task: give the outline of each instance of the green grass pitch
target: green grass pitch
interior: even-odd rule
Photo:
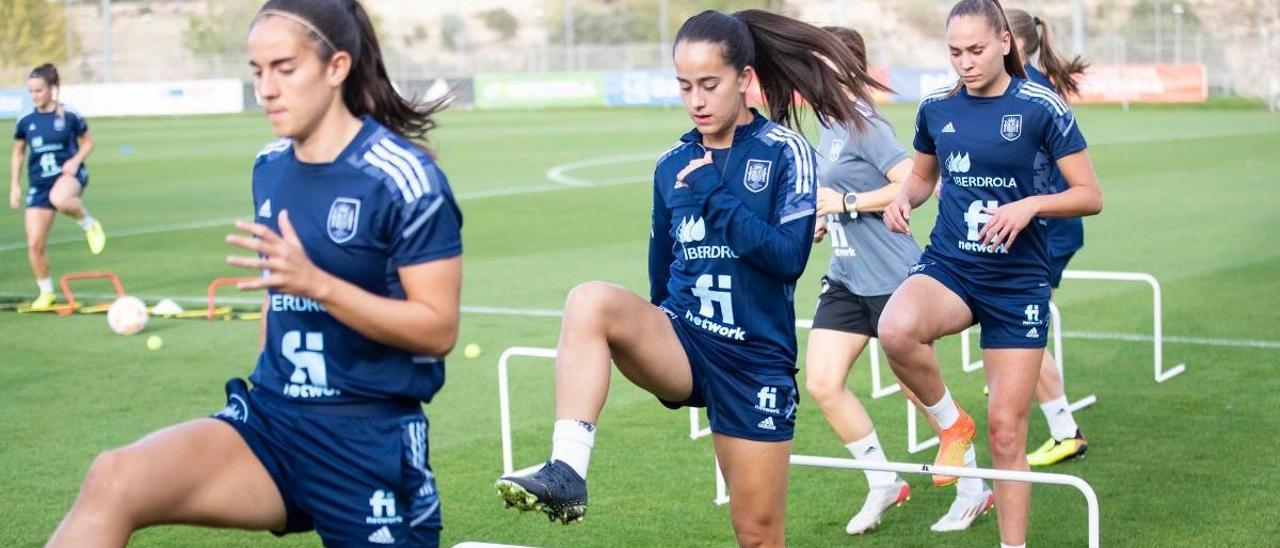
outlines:
[[[1280,533],[1280,499],[1274,487],[1280,404],[1280,323],[1280,117],[1246,106],[1081,108],[1077,111],[1105,192],[1105,211],[1086,222],[1087,244],[1071,265],[1077,269],[1151,272],[1163,283],[1167,336],[1223,340],[1166,343],[1167,364],[1187,363],[1187,372],[1161,385],[1152,381],[1151,344],[1079,335],[1151,333],[1150,291],[1136,284],[1067,281],[1056,299],[1065,317],[1068,395],[1097,394],[1098,403],[1076,415],[1092,444],[1087,459],[1050,469],[1088,479],[1101,499],[1103,542],[1123,546],[1254,546],[1272,544]],[[465,306],[556,310],[575,283],[602,278],[646,294],[646,248],[652,160],[689,126],[680,109],[445,113],[432,143],[465,212]],[[0,546],[41,545],[67,510],[94,455],[161,427],[219,410],[225,379],[250,373],[257,345],[255,323],[154,320],[146,332],[164,336],[165,348],[149,352],[142,337],[118,337],[108,330],[104,316],[28,316],[0,312]],[[734,542],[726,507],[715,507],[710,440],[689,441],[686,412],[670,412],[617,375],[601,423],[591,474],[591,509],[584,524],[568,527],[504,510],[491,487],[501,468],[496,380],[496,356],[509,345],[555,346],[558,318],[475,312],[463,313],[460,344],[479,343],[485,353],[474,360],[452,355],[447,386],[429,406],[431,455],[444,503],[444,545],[470,540],[549,546],[726,546]],[[249,173],[254,152],[272,137],[258,115],[90,121],[99,150],[87,161],[93,175],[86,202],[112,235],[104,255],[90,257],[73,222],[57,220],[50,249],[55,274],[105,268],[119,274],[130,292],[147,298],[201,296],[212,277],[240,274],[223,264],[230,218],[251,216]],[[788,501],[788,541],[795,546],[991,546],[998,540],[994,515],[981,518],[969,532],[937,537],[927,526],[946,511],[952,492],[930,487],[927,477],[909,477],[915,496],[902,508],[890,511],[876,533],[851,541],[842,528],[866,492],[861,472],[793,468]],[[550,362],[527,360],[512,368],[517,467],[533,464],[548,455],[553,393]],[[1069,488],[1038,486],[1034,491],[1029,542],[1043,547],[1084,545],[1084,499]],[[269,534],[162,526],[136,534],[136,546],[287,546],[319,544],[313,533],[273,540]],[[904,407],[900,395],[872,401],[866,357],[855,368],[849,384],[869,408],[891,460],[930,461],[933,452],[906,455]],[[0,296],[34,297],[19,211],[0,211]],[[959,400],[985,425],[981,375],[960,372],[958,343],[949,339],[938,345],[945,373]],[[847,457],[815,406],[802,400],[795,452]],[[816,246],[798,293],[799,318],[810,317],[830,247]],[[911,139],[912,106],[886,108],[904,144]],[[916,238],[925,238],[934,212],[932,203],[916,215]],[[1043,419],[1033,407],[1029,437],[1036,444],[1048,435]],[[559,172],[587,185],[568,186],[548,179],[547,171],[570,164]],[[105,292],[108,286],[89,282],[84,291]],[[980,436],[979,462],[991,465]]]

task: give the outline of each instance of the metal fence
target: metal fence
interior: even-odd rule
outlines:
[[[1212,95],[1272,96],[1280,75],[1280,0],[1251,0],[1249,16],[1223,17],[1222,4],[1237,3],[1196,0],[1024,0],[1026,5],[1052,23],[1060,50],[1080,52],[1095,63],[1199,63],[1206,66]],[[670,44],[650,42],[566,45],[555,41],[567,33],[551,28],[533,28],[557,20],[551,16],[535,21],[525,21],[520,39],[507,43],[479,33],[446,48],[436,39],[411,43],[391,34],[383,42],[389,70],[399,81],[465,77],[484,72],[550,72],[580,70],[664,69],[671,66]],[[815,23],[852,25],[864,31],[873,65],[943,68],[947,66],[942,23],[950,0],[791,0],[778,3],[785,11]],[[151,44],[148,40],[130,35],[131,21],[119,14],[113,23],[119,44],[108,59],[97,44],[86,44],[85,54],[61,63],[70,82],[143,81],[218,78],[249,78],[245,54],[198,55],[185,51],[180,42]],[[0,72],[0,86],[20,86],[25,71]],[[1101,15],[1123,13],[1129,23],[1119,28],[1108,28]],[[572,3],[563,0],[545,0],[548,13]],[[185,19],[153,23],[151,28],[184,26]],[[672,20],[664,35],[669,37],[679,22]],[[572,0],[581,8],[594,0]],[[95,20],[92,15],[81,14],[80,20]],[[1077,12],[1088,14],[1083,20],[1076,17]],[[149,4],[162,5],[165,0],[155,0]]]

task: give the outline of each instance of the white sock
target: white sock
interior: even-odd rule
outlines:
[[[44,278],[36,280],[37,285],[41,294],[53,293],[53,286],[51,278]]]
[[[595,426],[587,422],[576,420],[556,420],[554,426],[553,435],[552,460],[558,460],[568,465],[584,479],[586,479],[591,450],[594,444]]]
[[[1026,545],[1025,542],[1021,544],[1015,545],[1006,544],[1002,542],[1001,543],[1001,548],[1025,548]]]
[[[1052,437],[1059,441],[1074,437],[1078,429],[1065,394],[1058,398],[1042,404],[1040,406],[1050,428]]]
[[[985,490],[985,485],[982,479],[978,478],[973,478],[959,477],[957,484],[957,496],[975,496]],[[976,468],[976,453],[972,444],[965,453],[964,460],[964,466],[967,468]]]
[[[959,410],[951,396],[949,389],[945,389],[944,393],[940,401],[932,405],[927,405],[926,409],[935,419],[939,425],[944,430],[954,425],[959,419]]]
[[[88,212],[87,208],[83,208],[85,213],[84,217],[77,221],[78,225],[84,230],[89,230],[97,220]]]
[[[869,435],[846,445],[846,447],[851,453],[855,459],[868,461],[883,462],[887,460],[881,446],[876,433],[872,431]],[[873,489],[891,486],[896,481],[897,475],[892,472],[865,470],[869,488]]]

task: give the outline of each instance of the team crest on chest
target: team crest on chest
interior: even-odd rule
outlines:
[[[65,130],[66,125],[64,117],[56,117],[53,123],[54,130],[59,132]]]
[[[749,159],[746,166],[743,183],[748,190],[754,193],[758,193],[764,190],[768,186],[771,167],[771,161],[763,160]]]
[[[334,243],[341,244],[350,240],[357,234],[361,201],[353,198],[339,197],[332,203],[327,222],[327,231],[329,236]]]
[[[1003,116],[1000,126],[1000,133],[1003,138],[1008,141],[1015,141],[1020,137],[1022,130],[1022,115],[1018,114],[1008,114]]]

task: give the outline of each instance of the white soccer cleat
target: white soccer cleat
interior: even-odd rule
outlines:
[[[931,526],[931,530],[935,532],[943,532],[958,531],[966,529],[980,516],[988,512],[996,504],[993,492],[989,490],[985,490],[975,495],[964,496],[958,494],[951,506],[948,513]]]
[[[910,498],[910,486],[904,481],[899,478],[890,486],[870,490],[861,509],[848,523],[846,527],[846,533],[850,535],[861,535],[874,529],[878,524],[884,512],[893,506],[900,505]]]

